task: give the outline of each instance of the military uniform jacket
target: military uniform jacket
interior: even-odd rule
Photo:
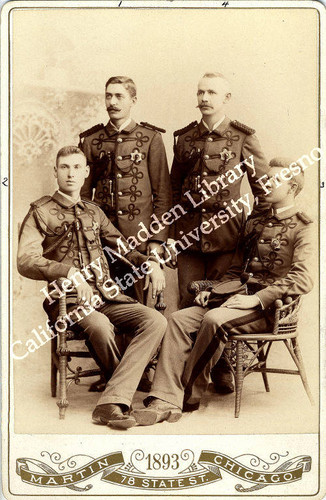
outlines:
[[[248,279],[248,286],[257,290],[256,292],[265,309],[273,304],[275,300],[288,296],[293,297],[308,293],[312,288],[312,284],[310,259],[312,252],[311,219],[293,207],[285,211],[274,215],[272,209],[263,215],[256,217],[250,217],[246,223],[243,237],[240,241],[232,264],[228,271],[223,277],[222,281],[237,279],[244,276],[244,270]]]
[[[253,156],[256,175],[252,177],[253,171],[244,165],[240,169],[248,174],[248,178],[254,197],[258,196],[260,200],[260,206],[263,201],[263,190],[255,180],[266,173],[269,167],[253,129],[225,117],[222,123],[214,130],[210,132],[201,121],[198,125],[197,121],[174,134],[178,139],[175,145],[175,154],[171,174],[171,181],[174,205],[181,204],[187,213],[177,220],[169,235],[175,239],[180,238],[180,231],[186,233],[200,226],[203,221],[207,221],[215,214],[224,210],[231,200],[237,201],[240,196],[240,187],[242,178],[238,172],[238,179],[228,183],[227,188],[221,189],[195,209],[184,193],[190,191],[192,197],[196,204],[204,197],[198,192],[204,179],[209,184],[218,177],[230,171],[243,160]],[[220,227],[208,234],[200,234],[201,238],[198,244],[193,244],[190,250],[199,250],[203,252],[229,252],[236,248],[240,228],[244,221],[244,212],[238,214]]]
[[[22,225],[19,242],[18,253],[18,271],[25,277],[37,280],[44,280],[50,283],[68,275],[69,270],[73,267],[81,270],[88,265],[88,270],[93,276],[86,282],[94,289],[98,290],[104,298],[118,302],[136,302],[120,292],[116,297],[112,298],[113,293],[108,294],[107,289],[110,283],[110,272],[108,263],[102,248],[102,243],[115,251],[119,251],[117,241],[120,237],[122,242],[128,249],[127,242],[121,234],[113,225],[100,208],[92,202],[82,201],[72,203],[57,191],[53,196],[46,196],[33,203]],[[135,250],[127,253],[127,258],[132,264],[139,265],[146,260],[146,256]],[[90,262],[95,262],[102,271],[90,266]],[[149,260],[156,260],[150,256]]]
[[[110,122],[105,126],[99,125],[81,134],[81,147],[87,157],[90,168],[90,176],[86,180],[81,193],[83,198],[92,199],[92,191],[95,187],[95,194],[94,201],[98,203],[110,219],[125,237],[136,235],[140,228],[138,224],[142,221],[147,228],[153,220],[151,217],[154,213],[158,219],[171,208],[171,191],[169,174],[165,150],[161,135],[156,128],[147,124],[139,125],[133,121],[119,133]],[[165,241],[168,235],[168,229],[165,225],[164,230],[149,239],[160,241]],[[140,251],[146,251],[146,241],[138,247]]]

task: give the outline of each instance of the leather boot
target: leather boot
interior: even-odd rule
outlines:
[[[224,359],[222,357],[216,364],[211,371],[211,378],[216,392],[222,394],[226,394],[234,392],[233,376],[231,370]]]

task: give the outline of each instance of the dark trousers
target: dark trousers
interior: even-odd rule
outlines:
[[[168,326],[164,338],[151,391],[149,395],[163,400],[182,408],[184,401],[192,405],[198,404],[209,383],[209,376],[211,368],[217,363],[223,351],[229,334],[256,333],[264,331],[270,331],[271,327],[269,322],[262,310],[251,309],[247,310],[233,309],[222,307],[211,310],[197,306],[174,312],[168,319]]]

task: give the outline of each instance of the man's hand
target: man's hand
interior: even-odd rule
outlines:
[[[205,307],[207,306],[208,302],[211,292],[209,291],[201,291],[196,297],[194,301],[194,303],[200,306]]]
[[[166,266],[174,270],[177,266],[177,256],[175,252],[174,247],[175,240],[169,238],[167,242],[168,250],[164,250],[164,258]]]
[[[164,250],[160,243],[152,241],[147,243],[147,255],[154,255],[155,257],[159,256],[157,257],[163,258],[164,254]]]
[[[236,294],[228,299],[228,300],[221,305],[221,307],[224,307],[238,309],[251,309],[256,307],[261,304],[259,299],[257,295],[248,295]]]
[[[151,261],[147,261],[149,265],[149,270],[151,266],[153,270],[152,270],[151,274],[147,274],[145,282],[144,289],[145,290],[147,289],[149,285],[149,281],[153,282],[152,283],[152,296],[154,300],[158,294],[162,292],[166,285],[165,280],[165,275],[160,266],[158,263]]]
[[[89,284],[86,282],[82,282],[79,286],[75,288],[77,292],[77,303],[81,305],[82,305],[86,302],[90,303],[91,299],[93,295],[93,291]],[[68,271],[67,278],[70,280],[71,277],[75,274],[79,272],[79,269],[72,267]]]
[[[91,287],[88,283],[84,282],[83,282],[76,288],[77,292],[77,303],[81,305],[85,304],[86,302],[90,304],[93,295],[93,291]]]

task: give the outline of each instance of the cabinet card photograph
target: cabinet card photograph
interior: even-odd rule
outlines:
[[[323,279],[325,256],[325,93],[325,6],[319,1],[249,1],[34,1],[5,2],[1,12],[1,225],[2,485],[4,498],[116,498],[120,497],[243,498],[324,498],[325,494],[325,297]]]

